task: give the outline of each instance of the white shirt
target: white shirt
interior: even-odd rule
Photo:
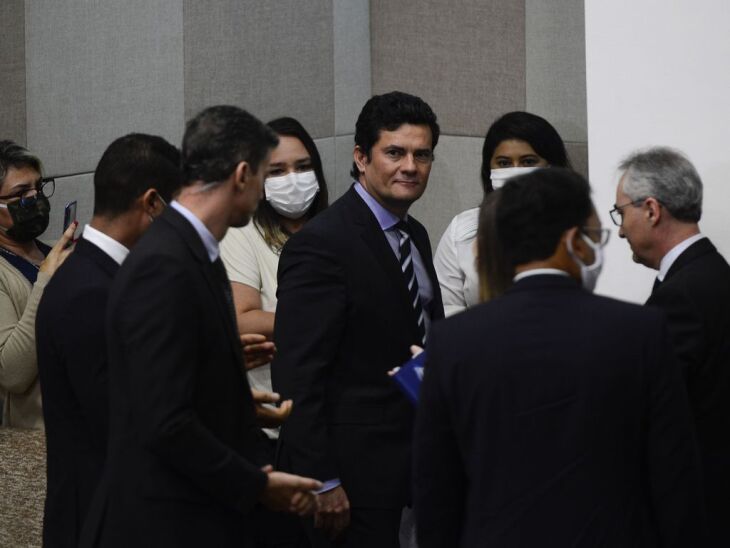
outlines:
[[[190,222],[200,237],[204,245],[210,259],[211,263],[217,260],[220,254],[218,241],[199,218],[188,209],[176,201],[172,201],[170,206],[174,208]]]
[[[683,241],[670,250],[662,259],[660,263],[659,274],[658,272],[657,279],[661,282],[663,282],[669,270],[678,257],[688,248],[693,244],[706,236],[701,234],[697,234]]]
[[[456,215],[448,226],[441,239],[434,256],[434,265],[441,289],[445,315],[450,316],[466,309],[479,303],[479,281],[476,266],[476,239],[478,224],[479,208],[473,208]]]
[[[268,312],[275,312],[277,303],[277,272],[280,255],[268,246],[252,220],[248,225],[240,228],[230,228],[220,244],[220,254],[231,282],[244,284],[258,291],[261,297],[262,310]],[[246,372],[251,388],[263,391],[272,392],[272,385],[270,363]],[[269,438],[276,439],[278,435],[278,428],[265,428],[264,431]]]
[[[517,282],[525,278],[538,275],[558,275],[568,277],[569,275],[568,273],[562,270],[551,268],[536,268],[518,273],[513,279],[514,282]]]
[[[117,264],[121,265],[129,253],[129,249],[109,236],[87,224],[85,226],[81,237],[86,240],[95,245],[114,260]]]

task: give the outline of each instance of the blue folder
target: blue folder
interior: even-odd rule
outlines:
[[[426,356],[426,352],[422,352],[401,366],[397,373],[393,377],[397,384],[413,404],[417,404],[420,387],[423,377],[423,372]]]

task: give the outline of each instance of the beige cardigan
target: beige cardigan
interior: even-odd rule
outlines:
[[[17,269],[0,256],[0,392],[4,402],[2,422],[3,426],[30,428],[43,428],[43,422],[40,387],[38,377],[35,342],[35,321],[37,307],[45,287],[50,279],[49,275],[39,272],[36,283],[32,285]]]

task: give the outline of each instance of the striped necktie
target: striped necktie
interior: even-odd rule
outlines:
[[[396,226],[400,237],[399,241],[400,255],[400,265],[406,282],[411,303],[418,319],[418,331],[421,343],[425,345],[426,335],[424,314],[419,293],[419,288],[413,264],[411,249],[411,230],[409,225],[404,221],[400,221]]]

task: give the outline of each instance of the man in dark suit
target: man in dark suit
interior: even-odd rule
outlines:
[[[482,218],[480,232],[480,271],[487,261],[504,261],[505,268],[491,268],[515,276],[505,294],[436,325],[429,339],[414,440],[414,486],[419,547],[605,546],[703,546],[700,474],[688,402],[677,365],[671,354],[663,316],[657,311],[590,294],[594,270],[600,270],[607,231],[601,228],[590,199],[588,184],[579,174],[553,167],[512,179],[498,192],[495,218]],[[491,235],[483,230],[495,226]]]
[[[271,368],[275,390],[294,402],[293,409],[280,434],[280,464],[286,469],[322,480],[335,480],[333,488],[320,496],[320,511],[314,519],[313,544],[328,545],[327,537],[335,537],[346,546],[397,547],[402,509],[410,502],[410,455],[413,408],[386,372],[408,360],[410,345],[422,344],[432,322],[444,316],[427,233],[421,224],[407,214],[409,206],[424,194],[440,130],[431,108],[419,98],[404,93],[394,92],[371,98],[363,108],[356,126],[352,188],[290,239],[282,251],[278,274],[278,302],[274,338],[278,351]]]
[[[109,546],[251,546],[252,528],[249,512],[260,502],[272,509],[309,513],[317,506],[312,490],[321,487],[317,481],[272,471],[257,460],[257,437],[252,396],[246,380],[228,280],[219,257],[218,243],[230,226],[244,226],[261,196],[263,179],[276,138],[260,121],[237,107],[210,107],[188,122],[183,142],[183,186],[176,198],[139,241],[118,272],[111,289],[107,317],[109,359],[110,415],[109,444],[103,477],[84,529],[82,543]]]
[[[704,469],[705,500],[713,546],[730,547],[730,267],[706,236],[701,233],[698,225],[702,211],[702,182],[695,168],[683,154],[671,149],[659,147],[631,154],[621,165],[622,176],[617,189],[616,204],[611,214],[620,228],[619,235],[628,239],[635,261],[658,271],[653,290],[646,304],[660,308],[667,314],[669,330],[675,353],[682,367],[693,412]]]
[[[78,546],[81,527],[100,476],[106,453],[109,399],[108,395],[105,321],[106,305],[112,280],[128,251],[161,212],[180,183],[180,155],[176,148],[159,137],[141,134],[130,134],[113,142],[104,153],[94,173],[94,217],[86,227],[73,252],[48,285],[39,305],[36,322],[36,339],[47,443],[47,492],[43,526],[44,547]]]

